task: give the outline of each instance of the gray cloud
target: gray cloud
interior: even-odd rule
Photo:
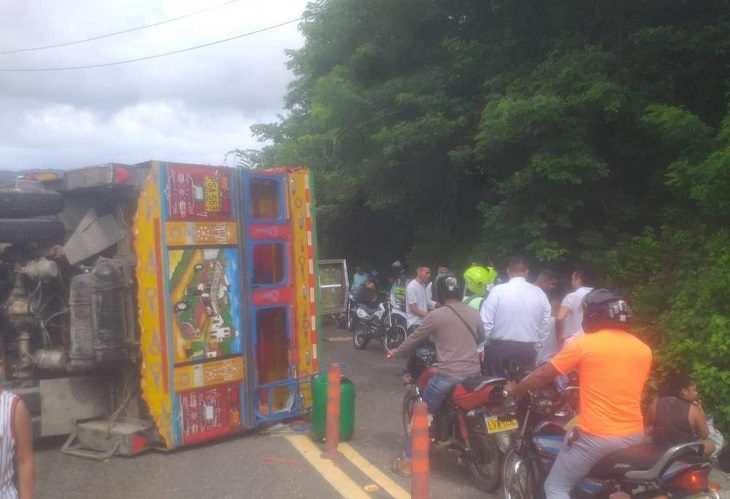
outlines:
[[[190,162],[221,163],[226,150],[257,146],[248,129],[252,123],[273,120],[282,107],[282,98],[292,75],[285,69],[284,49],[301,47],[302,39],[294,24],[232,42],[159,59],[106,68],[44,73],[0,73],[0,169],[59,167],[65,168],[110,161],[133,162],[154,158]],[[115,61],[165,52],[229,37],[298,17],[304,9],[306,0],[280,0],[273,2],[242,0],[208,12],[160,27],[73,46],[25,53],[0,55],[0,67],[53,67]],[[0,50],[48,44],[87,37],[157,21],[221,3],[221,0],[131,0],[124,2],[77,0],[73,2],[28,2],[13,0],[0,4]]]

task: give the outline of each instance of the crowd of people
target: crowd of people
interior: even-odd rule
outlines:
[[[560,277],[554,270],[545,269],[531,282],[528,261],[521,256],[509,260],[504,281],[493,267],[474,264],[463,273],[463,280],[443,266],[439,267],[433,284],[429,265],[417,265],[413,279],[407,280],[405,267],[398,261],[390,267],[390,295],[392,303],[407,314],[409,337],[390,355],[394,357],[406,357],[422,342],[429,339],[435,344],[438,368],[423,394],[430,415],[435,414],[453,387],[468,377],[479,375],[505,376],[507,367],[516,365],[520,373],[527,374],[518,382],[507,382],[505,395],[518,396],[553,382],[562,387],[571,371],[577,373],[580,381],[580,420],[569,436],[570,444],[562,449],[545,483],[547,498],[568,498],[573,488],[601,458],[615,451],[652,438],[655,444],[666,446],[697,440],[703,441],[705,456],[715,453],[719,446],[710,437],[711,430],[698,399],[696,385],[688,376],[679,375],[670,380],[662,395],[647,409],[641,408],[642,394],[652,368],[652,350],[630,331],[632,312],[626,297],[616,291],[599,287],[595,273],[590,268],[576,267],[570,274],[570,290],[562,296]],[[410,474],[410,446],[394,462],[394,472],[403,475]],[[365,276],[363,286],[376,278]]]

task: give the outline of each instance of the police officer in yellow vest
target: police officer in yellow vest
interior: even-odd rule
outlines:
[[[463,275],[465,280],[465,296],[462,301],[473,309],[479,311],[486,296],[493,286],[498,274],[496,270],[492,267],[485,267],[473,265],[465,271]]]

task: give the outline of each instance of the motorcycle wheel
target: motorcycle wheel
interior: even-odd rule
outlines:
[[[404,432],[406,438],[411,438],[411,423],[414,403],[420,400],[420,396],[417,394],[415,385],[410,384],[404,396],[402,412]]]
[[[502,469],[502,455],[499,451],[495,437],[488,435],[482,425],[478,425],[470,435],[471,445],[472,449],[470,457],[465,460],[475,485],[480,489],[486,492],[492,492],[500,485]]]
[[[395,314],[391,314],[391,320],[394,325],[398,325],[404,328],[404,330],[407,330],[407,320],[403,317],[399,315]]]
[[[404,328],[400,325],[396,325],[390,327],[385,333],[383,340],[383,346],[386,352],[390,353],[397,348],[402,344],[406,337],[406,332]]]
[[[356,350],[364,350],[366,349],[370,339],[367,325],[362,323],[358,323],[355,327],[353,333],[353,344]]]
[[[504,499],[542,499],[544,496],[539,479],[539,474],[535,467],[535,460],[522,460],[522,464],[516,472],[514,468],[516,463],[522,459],[514,449],[510,449],[504,459],[502,476]]]
[[[354,318],[354,310],[352,310],[351,306],[349,301],[348,301],[346,309],[346,326],[348,331],[353,332],[355,329],[356,324],[354,323],[356,322]]]

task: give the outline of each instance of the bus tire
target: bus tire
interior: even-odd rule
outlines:
[[[0,191],[0,218],[15,218],[54,215],[64,210],[64,198],[60,193],[42,190],[25,190],[10,188],[2,188]]]
[[[65,228],[62,222],[52,219],[33,218],[29,219],[0,219],[0,242],[6,243],[29,242],[62,243],[65,238]]]

